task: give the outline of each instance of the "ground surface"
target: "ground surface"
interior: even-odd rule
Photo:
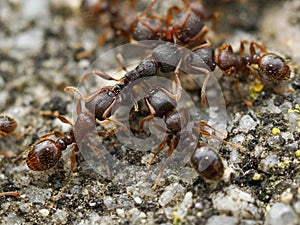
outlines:
[[[113,137],[104,140],[102,144],[115,153],[117,158],[142,168],[136,177],[131,177],[124,183],[116,183],[102,177],[93,171],[81,155],[77,154],[77,166],[70,182],[61,199],[56,202],[50,199],[61,189],[70,164],[68,155],[53,168],[44,172],[32,172],[21,159],[14,164],[1,156],[0,166],[0,191],[16,191],[20,193],[21,198],[7,197],[0,197],[0,224],[7,224],[248,224],[300,224],[300,179],[299,154],[300,81],[299,70],[295,69],[287,86],[295,88],[294,92],[274,92],[272,87],[255,92],[251,91],[257,87],[253,80],[241,81],[240,87],[244,95],[253,101],[253,107],[248,107],[237,97],[233,87],[233,79],[221,77],[220,81],[227,105],[228,122],[227,127],[228,136],[226,140],[244,146],[244,150],[240,151],[227,145],[221,145],[218,150],[224,161],[226,170],[224,179],[218,183],[210,183],[201,178],[188,164],[179,171],[166,170],[167,175],[160,183],[156,191],[151,190],[152,181],[147,181],[146,163],[151,157],[151,153],[133,151],[123,146]],[[39,115],[41,110],[58,110],[72,121],[73,96],[62,90],[69,85],[76,86],[85,70],[99,55],[125,42],[122,38],[109,38],[107,43],[98,48],[97,52],[86,59],[75,60],[75,56],[81,48],[90,49],[94,45],[101,30],[87,27],[79,16],[78,1],[23,1],[0,1],[0,112],[15,118],[18,123],[17,133],[22,133],[29,127],[33,128],[22,138],[8,137],[0,137],[0,149],[14,155],[19,154],[44,134],[53,130],[66,131],[70,128],[56,119]],[[287,57],[291,66],[295,67],[300,65],[300,51],[299,42],[296,38],[300,36],[300,2],[296,1],[266,1],[265,5],[256,4],[256,1],[235,1],[225,4],[217,4],[213,9],[219,11],[221,17],[217,30],[209,32],[209,37],[216,48],[223,42],[231,43],[238,50],[240,39],[255,40],[266,45],[270,49]],[[194,92],[190,94],[195,101],[199,101],[198,92]]]

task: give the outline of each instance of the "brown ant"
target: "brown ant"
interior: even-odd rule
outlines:
[[[137,128],[130,126],[130,128],[137,132],[143,131],[144,123],[156,117],[161,118],[164,120],[166,127],[166,136],[159,145],[153,156],[148,163],[148,168],[153,163],[157,156],[164,148],[167,143],[169,147],[168,152],[168,157],[171,156],[174,150],[179,145],[179,140],[183,135],[184,132],[192,132],[189,136],[196,137],[198,133],[209,136],[221,141],[226,144],[233,146],[240,149],[242,147],[226,141],[211,133],[199,127],[207,127],[216,132],[225,136],[224,134],[203,121],[195,122],[191,131],[187,131],[184,129],[188,126],[189,119],[186,107],[180,110],[176,109],[178,100],[180,99],[182,89],[180,83],[178,76],[178,68],[175,69],[175,81],[177,85],[176,94],[171,93],[163,87],[157,86],[151,89],[148,96],[138,102],[139,107],[147,106],[148,110],[148,116],[143,109],[141,117],[144,117]],[[192,164],[199,173],[207,179],[218,180],[223,176],[224,171],[224,167],[219,156],[212,148],[198,144],[191,157]],[[140,111],[133,111],[131,112],[136,115],[130,115],[130,119],[134,119],[138,118]],[[164,167],[163,166],[156,180],[158,180],[162,174]],[[154,123],[155,127],[161,130],[163,129],[160,125]],[[157,183],[156,181],[153,188],[156,188]],[[133,125],[133,121],[130,121]]]
[[[181,9],[177,6],[173,6],[168,9],[166,18],[162,18],[157,16],[151,15],[146,15],[146,19],[140,16],[133,31],[132,37],[134,41],[151,40],[159,40],[171,42],[181,45],[186,46],[202,40],[205,35],[208,31],[208,29],[203,22],[203,19],[208,17],[205,12],[203,5],[199,3],[193,2],[191,5],[188,0],[182,0],[182,1],[186,8],[186,10]],[[173,15],[175,12],[175,16]]]
[[[73,169],[75,168],[75,152],[77,149],[74,133],[73,131],[66,133],[61,133],[56,131],[52,132],[46,134],[39,138],[39,141],[35,143],[18,156],[12,161],[14,162],[21,158],[24,154],[28,152],[26,159],[26,163],[29,168],[34,171],[44,171],[51,168],[57,164],[60,159],[62,155],[62,151],[66,150],[69,145],[72,145],[71,162],[70,170],[65,181],[63,186],[58,194],[54,198],[55,200],[59,199],[61,195],[66,187],[71,177]],[[58,115],[54,115],[64,123],[66,123],[74,127],[72,123],[64,117]],[[56,141],[48,138],[53,135],[58,138]]]
[[[258,80],[266,83],[271,82],[275,84],[286,81],[290,78],[290,69],[284,59],[274,53],[270,53],[262,46],[255,42],[250,42],[250,54],[244,54],[245,49],[244,45],[249,43],[249,42],[245,40],[240,42],[240,49],[239,53],[234,53],[231,45],[225,44],[218,49],[218,53],[215,53],[208,42],[196,47],[192,50],[193,54],[186,59],[187,64],[189,65],[189,69],[193,69],[202,72],[207,76],[203,84],[201,95],[203,104],[206,104],[205,93],[206,82],[210,75],[210,71],[214,71],[217,65],[223,72],[224,76],[229,76],[234,74],[235,78],[234,86],[240,96],[248,106],[253,105],[251,101],[243,98],[238,88],[239,82],[239,75],[244,74],[253,74]],[[206,63],[210,70],[202,68],[201,61]],[[258,67],[258,71],[251,66],[256,64]],[[261,54],[257,53],[255,49],[256,47],[260,50]]]
[[[135,9],[133,1],[129,4],[117,0],[109,1],[104,1],[100,0],[96,1],[87,0],[83,0],[81,6],[83,13],[88,23],[96,23],[96,25],[105,27],[105,28],[101,35],[100,35],[96,44],[90,51],[87,51],[77,54],[76,58],[80,59],[88,56],[96,50],[98,46],[102,45],[106,40],[106,38],[110,30],[111,30],[116,34],[124,37],[125,39],[130,40],[133,31],[135,26],[138,21],[139,17],[146,15],[151,8],[156,4],[157,0],[153,0],[153,2],[142,12],[138,14]],[[104,19],[101,19],[103,15]]]
[[[182,9],[176,6],[172,6],[168,9],[166,18],[162,18],[154,15],[149,15],[149,12],[159,0],[153,0],[144,11],[138,14],[136,12],[132,12],[135,8],[133,2],[131,2],[130,6],[122,4],[117,1],[108,2],[104,1],[82,1],[82,8],[86,13],[88,19],[95,18],[104,14],[108,17],[104,22],[97,20],[103,26],[107,26],[99,37],[96,45],[92,50],[77,54],[78,59],[88,56],[97,49],[96,48],[105,42],[108,31],[111,29],[117,34],[122,36],[134,43],[137,41],[148,40],[157,40],[166,41],[186,46],[193,44],[198,41],[201,41],[208,31],[208,29],[203,22],[203,19],[216,18],[215,14],[208,15],[204,7],[200,2],[192,1],[191,3],[187,0],[182,0],[183,3],[186,9]]]
[[[234,85],[242,99],[242,97],[238,89],[239,79],[239,73],[252,74],[260,81],[266,82],[270,81],[274,83],[278,83],[286,81],[290,78],[290,69],[284,60],[284,59],[277,55],[276,54],[267,52],[264,47],[255,42],[250,42],[250,55],[244,54],[244,44],[248,44],[248,41],[241,41],[239,54],[234,53],[231,45],[225,44],[218,49],[220,51],[215,56],[215,63],[220,69],[224,71],[224,76],[228,76],[234,73],[235,79],[235,83]],[[250,65],[258,65],[259,73]],[[248,100],[244,99],[244,101],[248,106],[253,104]],[[255,49],[256,46],[261,52],[261,54],[258,54]]]

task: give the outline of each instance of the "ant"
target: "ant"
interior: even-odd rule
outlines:
[[[14,159],[13,158],[13,162],[14,162],[21,158],[24,154],[28,152],[26,159],[26,163],[30,170],[37,171],[44,171],[51,168],[57,164],[60,159],[62,155],[62,151],[66,150],[69,145],[72,145],[71,162],[70,170],[66,178],[63,186],[58,194],[54,198],[55,200],[59,199],[61,195],[66,187],[71,177],[73,169],[75,168],[75,152],[77,149],[74,133],[73,131],[65,133],[62,133],[54,131],[46,134],[39,138],[39,140]],[[72,123],[64,117],[58,115],[54,115],[64,123],[66,123],[74,127]],[[53,135],[58,138],[56,141],[48,138]],[[88,124],[82,123],[86,127]]]
[[[142,131],[145,122],[151,120],[155,117],[161,118],[164,120],[166,127],[165,131],[167,135],[158,146],[156,151],[148,163],[148,168],[154,162],[157,156],[164,148],[167,143],[169,147],[168,152],[168,158],[172,155],[174,149],[178,146],[179,140],[185,131],[185,127],[187,127],[189,120],[187,111],[187,107],[177,111],[176,107],[181,95],[182,88],[178,76],[178,66],[175,71],[176,94],[173,94],[164,88],[159,86],[150,89],[148,96],[138,102],[141,109],[144,104],[148,110],[148,116],[143,109],[142,113],[141,111],[143,119],[139,124],[138,128],[130,127],[132,129],[136,132]],[[191,157],[192,164],[201,175],[208,179],[217,180],[223,177],[224,167],[220,158],[212,148],[198,144]],[[242,147],[226,141],[211,133],[199,127],[198,126],[211,128],[210,129],[225,136],[224,134],[203,121],[196,121],[193,126],[190,136],[194,136],[198,133],[209,136],[221,141],[226,144],[233,146],[240,149]],[[138,117],[140,112],[133,112],[134,115],[130,115],[131,120]],[[164,167],[163,166],[156,180],[157,181],[162,174]],[[161,130],[163,129],[160,125],[154,124],[155,127]],[[156,181],[152,189],[156,189]],[[134,121],[130,121],[132,125]]]
[[[223,75],[228,76],[234,74],[235,78],[234,86],[238,94],[242,98],[246,105],[251,106],[252,104],[251,100],[244,99],[238,89],[239,81],[239,76],[241,73],[246,74],[253,74],[255,78],[262,82],[271,82],[275,84],[286,81],[290,78],[290,69],[284,59],[276,54],[267,52],[265,48],[256,42],[252,41],[249,46],[250,55],[244,54],[245,50],[244,44],[249,44],[249,41],[244,40],[240,42],[240,48],[239,53],[234,53],[231,45],[225,44],[218,48],[218,53],[215,53],[208,42],[192,49],[193,54],[186,59],[190,69],[193,69],[197,71],[204,72],[207,76],[203,84],[201,95],[202,102],[205,106],[206,101],[205,98],[205,91],[206,83],[210,75],[209,71],[214,71],[217,65],[224,72]],[[199,67],[199,59],[203,60],[206,63],[210,70],[203,69],[201,65]],[[251,66],[256,64],[258,67],[258,71]],[[255,47],[260,50],[261,54],[257,53]]]
[[[235,82],[234,86],[241,98],[243,99],[241,94],[238,89],[239,81],[239,73],[252,74],[256,77],[259,81],[266,82],[270,81],[276,84],[282,82],[287,81],[290,77],[291,72],[289,67],[286,63],[283,58],[273,53],[269,53],[264,47],[257,43],[252,41],[249,48],[250,50],[250,55],[244,54],[244,44],[249,44],[249,42],[245,40],[240,42],[240,49],[239,54],[234,53],[231,45],[225,44],[218,49],[219,53],[215,55],[215,63],[220,69],[224,71],[224,76],[228,76],[234,74],[235,78]],[[248,100],[244,99],[244,102],[251,107],[252,103]],[[250,65],[258,65],[259,73]],[[255,47],[256,47],[262,52],[260,54],[256,52]]]
[[[208,16],[204,14],[203,5],[197,5],[194,1],[191,6],[188,0],[181,0],[187,9],[188,10],[183,10],[176,6],[173,6],[168,9],[166,18],[161,18],[153,15],[149,15],[144,19],[140,16],[132,35],[134,41],[149,40],[159,40],[171,42],[181,45],[186,46],[192,43],[194,43],[198,40],[202,40],[205,35],[208,31],[208,29],[201,20]],[[175,17],[173,17],[174,12],[177,13]],[[155,18],[157,20],[152,20]]]
[[[85,51],[77,54],[76,58],[79,59],[86,57],[93,53],[97,48],[105,42],[108,34],[111,29],[115,34],[125,37],[125,39],[130,40],[133,31],[135,26],[139,19],[141,17],[147,14],[156,3],[158,0],[154,0],[145,10],[138,14],[135,9],[134,2],[135,1],[131,1],[130,4],[115,0],[111,1],[104,1],[100,0],[96,1],[87,0],[83,0],[81,6],[82,11],[84,16],[88,23],[91,23],[106,27],[102,33],[99,37],[95,46],[89,51]],[[105,15],[103,20],[101,17]]]
[[[146,9],[137,15],[137,12],[132,12],[134,8],[133,0],[129,6],[124,4],[118,8],[121,2],[114,1],[110,2],[102,1],[95,2],[87,1],[82,1],[82,8],[86,15],[88,15],[88,19],[92,18],[96,18],[108,12],[108,19],[103,23],[100,19],[99,23],[104,26],[108,26],[99,37],[96,46],[90,51],[82,52],[77,55],[78,59],[86,57],[96,50],[96,48],[104,43],[110,27],[116,34],[124,36],[127,39],[134,43],[144,40],[159,40],[166,41],[186,46],[193,44],[197,41],[202,40],[208,31],[208,29],[203,22],[203,19],[216,18],[215,14],[208,15],[204,7],[200,2],[192,1],[191,3],[187,0],[182,0],[183,4],[188,9],[184,10],[176,6],[172,6],[168,9],[166,18],[162,18],[154,15],[148,15],[149,11],[157,4],[158,0],[153,0]],[[175,12],[176,16],[173,15]]]

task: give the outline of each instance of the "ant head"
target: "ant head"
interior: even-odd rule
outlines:
[[[284,81],[288,80],[290,77],[290,69],[288,65],[286,63],[281,57],[277,55],[272,53],[268,53],[260,58],[259,62],[259,66],[261,71],[263,74],[264,78],[268,79],[268,80],[277,82]]]
[[[111,109],[110,111],[112,105],[115,101],[117,94],[114,90],[114,86],[110,86],[102,88],[98,92],[97,90],[97,94],[93,95],[93,97],[85,102],[85,107],[93,114],[94,112],[95,117],[99,120],[103,120],[107,118],[111,115]]]

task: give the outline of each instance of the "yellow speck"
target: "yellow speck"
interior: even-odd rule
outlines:
[[[180,216],[179,218],[178,216],[176,210],[174,213],[174,219],[173,224],[180,224],[181,220]]]
[[[298,191],[297,189],[298,194],[300,194],[300,187],[298,187]]]
[[[278,163],[278,167],[282,168],[282,169],[289,166],[290,165],[290,161],[286,161]]]
[[[264,87],[262,83],[260,81],[256,80],[254,83],[249,86],[249,95],[254,99],[258,98],[257,97],[257,93],[262,91],[263,87]]]
[[[261,174],[257,173],[255,173],[252,178],[252,179],[256,181],[261,179]]]
[[[294,113],[295,111],[296,110],[290,109],[288,109],[288,113]]]
[[[281,132],[279,128],[274,127],[272,130],[272,134],[277,135],[275,134],[280,134],[280,132]]]
[[[298,151],[295,151],[295,155],[298,159],[300,156],[300,150],[296,150]]]
[[[296,104],[295,107],[295,109],[300,110],[300,104]]]

